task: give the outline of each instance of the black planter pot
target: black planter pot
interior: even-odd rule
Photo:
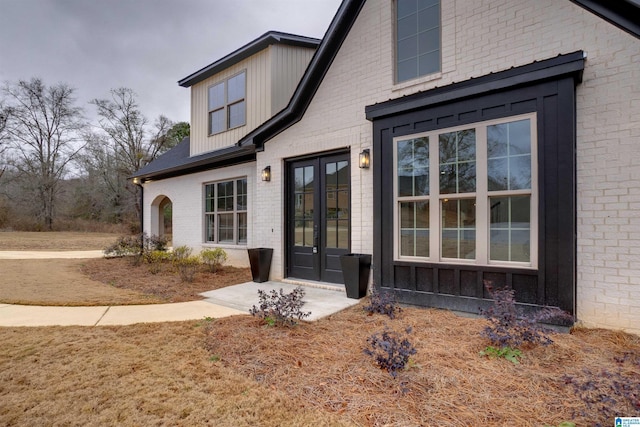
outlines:
[[[350,254],[342,255],[340,258],[345,285],[347,297],[353,299],[358,299],[362,298],[366,295],[371,264],[371,254],[358,254],[352,253]]]
[[[262,283],[269,280],[270,269],[273,251],[271,248],[250,248],[248,252],[253,282]]]

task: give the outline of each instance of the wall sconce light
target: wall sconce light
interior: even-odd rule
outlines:
[[[364,149],[359,155],[359,168],[364,169],[368,169],[370,166],[370,150],[368,149]]]
[[[270,166],[266,166],[262,171],[261,175],[262,181],[266,181],[267,182],[271,180],[271,170]]]

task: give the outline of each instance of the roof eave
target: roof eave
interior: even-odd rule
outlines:
[[[321,41],[314,38],[285,33],[271,31],[266,33],[249,43],[232,52],[219,60],[214,62],[178,81],[178,84],[183,87],[189,87],[205,79],[210,77],[223,70],[265,49],[269,46],[275,44],[283,44],[293,46],[312,48],[317,48]]]

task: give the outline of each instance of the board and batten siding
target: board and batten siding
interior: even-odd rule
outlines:
[[[271,101],[272,115],[286,107],[292,95],[307,67],[315,51],[315,50],[307,48],[284,45],[273,45],[270,47],[271,55],[272,83],[272,94]]]
[[[190,155],[193,156],[234,145],[240,139],[271,116],[271,60],[268,48],[237,64],[191,87],[191,138]],[[208,88],[239,73],[246,69],[246,125],[213,135],[208,135]]]
[[[191,87],[191,138],[190,155],[193,156],[231,146],[273,115],[286,107],[294,91],[315,51],[314,49],[275,44],[254,55]],[[246,71],[246,125],[213,135],[208,135],[208,87],[226,80],[243,71]]]

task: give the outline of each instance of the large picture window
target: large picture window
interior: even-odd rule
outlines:
[[[205,243],[236,244],[242,245],[247,243],[247,178],[238,179],[218,182],[205,185]]]
[[[230,129],[244,125],[246,122],[246,104],[245,100],[246,86],[246,74],[243,70],[243,72],[232,77],[225,81],[216,84],[209,87],[208,91],[209,131],[210,136]]]
[[[536,152],[535,114],[519,116],[394,139],[394,186],[396,237],[395,258],[419,261],[511,265],[536,268],[537,230],[537,197],[535,157],[531,154]]]
[[[440,0],[396,0],[396,82],[401,82],[441,71],[441,33]]]

